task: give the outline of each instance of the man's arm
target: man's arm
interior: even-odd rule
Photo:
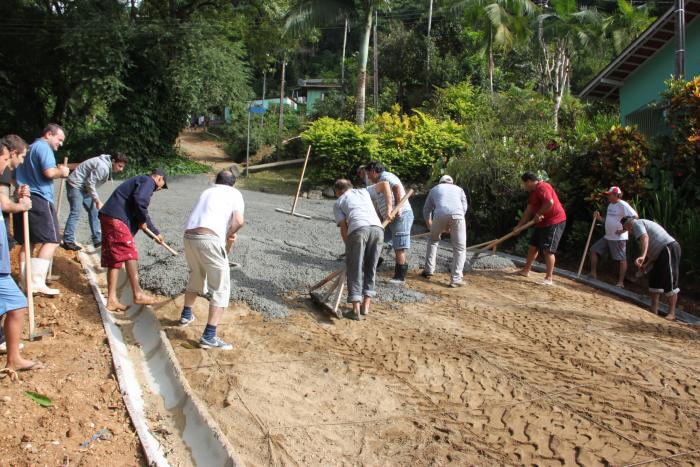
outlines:
[[[97,185],[103,178],[98,169],[92,169],[90,173],[85,182],[85,189],[89,195],[93,200],[98,210],[102,208],[102,203],[99,197],[97,190]]]
[[[226,242],[226,248],[227,254],[231,249],[237,238],[237,232],[244,226],[245,222],[243,213],[239,211],[235,211],[232,215],[229,224],[229,228],[227,233]]]
[[[423,217],[425,221],[427,228],[431,230],[432,220],[432,215],[434,208],[434,203],[432,195],[432,189],[426,198],[425,203],[423,209]]]
[[[154,225],[151,220],[148,211],[148,206],[149,208],[151,198],[153,194],[153,190],[149,183],[140,183],[136,188],[133,194],[134,204],[136,211],[136,220],[140,228],[148,227],[154,234],[162,238],[158,229]]]
[[[388,182],[383,181],[376,184],[376,191],[384,197],[386,209],[386,213],[381,213],[379,214],[387,219],[393,210],[393,198],[391,188]]]
[[[6,185],[0,185],[0,207],[3,212],[12,213],[17,213],[27,211],[31,208],[31,201],[28,194],[25,196],[20,196],[18,202],[13,201],[10,196],[10,187]]]
[[[397,204],[399,203],[403,196],[403,191],[404,193],[403,187],[399,182],[392,187],[391,186],[391,190],[393,194]],[[396,217],[400,217],[400,212],[396,213]]]
[[[638,238],[639,244],[640,244],[641,252],[640,256],[634,261],[638,268],[642,268],[648,252],[649,244],[649,238],[648,234],[644,234]]]
[[[347,220],[344,219],[344,220],[339,223],[338,225],[340,229],[341,236],[344,242],[344,244],[347,240],[348,234],[348,227]]]

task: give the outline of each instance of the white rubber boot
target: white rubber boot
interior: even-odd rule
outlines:
[[[20,262],[20,278],[18,286],[19,285],[20,289],[26,293],[26,268],[25,261],[22,259]],[[24,257],[24,255],[21,256]]]
[[[58,289],[49,288],[46,284],[46,279],[50,263],[51,261],[39,258],[31,258],[32,270],[32,278],[33,290],[34,294],[39,293],[50,296],[55,296],[61,294]]]

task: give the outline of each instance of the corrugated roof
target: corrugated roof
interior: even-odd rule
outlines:
[[[619,89],[627,78],[641,65],[653,56],[675,36],[675,21],[674,8],[671,8],[660,17],[592,80],[586,86],[579,95],[581,98],[605,100],[615,102],[619,100]],[[689,24],[700,15],[700,0],[685,0],[685,12],[686,24]]]

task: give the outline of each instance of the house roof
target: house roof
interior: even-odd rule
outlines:
[[[640,66],[652,57],[675,37],[675,12],[673,7],[661,16],[591,81],[585,87],[579,95],[581,98],[596,99],[617,102],[619,98],[619,91],[625,80]],[[685,0],[685,14],[686,24],[690,24],[696,17],[700,16],[700,0]]]

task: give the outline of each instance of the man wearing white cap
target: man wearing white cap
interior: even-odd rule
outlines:
[[[599,240],[592,246],[590,254],[591,266],[591,277],[597,279],[597,265],[599,257],[607,255],[609,253],[612,259],[619,262],[619,272],[617,284],[618,287],[624,287],[624,280],[627,269],[626,246],[628,238],[628,233],[621,228],[620,222],[623,217],[637,218],[638,214],[626,201],[622,200],[622,190],[617,186],[613,186],[605,192],[609,202],[605,219],[605,236]],[[596,220],[600,221],[603,220],[601,214],[596,210]]]
[[[461,187],[454,185],[452,177],[444,174],[439,180],[439,184],[431,189],[426,199],[423,211],[423,215],[427,226],[430,230],[430,238],[427,245],[426,257],[424,269],[421,275],[427,278],[434,274],[436,263],[437,249],[441,233],[449,231],[453,250],[450,287],[460,287],[463,283],[463,270],[466,257],[466,244],[467,238],[465,216],[468,207],[465,192]]]

